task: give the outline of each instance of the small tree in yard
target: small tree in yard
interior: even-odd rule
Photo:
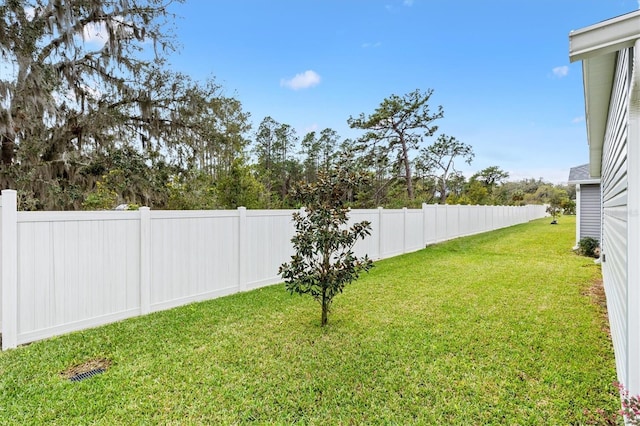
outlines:
[[[568,196],[565,190],[557,188],[553,188],[549,197],[546,212],[550,214],[553,219],[551,223],[556,225],[557,219],[563,212],[563,207],[568,200]]]
[[[347,226],[349,209],[344,203],[361,180],[360,176],[340,167],[327,171],[319,171],[316,183],[301,183],[292,191],[294,198],[304,206],[304,210],[293,214],[296,231],[292,241],[295,251],[290,262],[282,264],[279,269],[279,273],[285,281],[286,288],[290,293],[309,294],[322,305],[321,325],[325,326],[328,320],[327,316],[334,296],[343,291],[345,285],[357,279],[361,271],[367,271],[374,265],[367,255],[358,259],[353,252],[353,248],[357,241],[370,235],[370,222],[364,221]]]

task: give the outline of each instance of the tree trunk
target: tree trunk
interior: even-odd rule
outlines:
[[[405,175],[407,183],[406,182],[407,188],[407,193],[410,200],[414,200],[414,193],[412,181],[411,170],[409,161],[408,152],[406,142],[403,138],[401,142],[402,148],[403,160],[405,168]]]
[[[441,189],[440,200],[441,204],[446,204],[447,192],[447,188],[446,181],[442,180]]]
[[[15,152],[14,148],[15,146],[14,142],[11,138],[4,136],[0,137],[1,149],[0,157],[2,164],[7,165],[12,164]]]
[[[281,180],[282,178],[281,193],[281,201],[284,202],[288,192],[287,188],[288,186],[288,179],[286,175],[286,170],[282,175]]]
[[[322,307],[321,326],[324,327],[328,322],[328,301],[326,295],[326,289],[323,289],[322,302]]]

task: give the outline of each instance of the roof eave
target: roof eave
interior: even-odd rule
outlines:
[[[612,89],[614,77],[617,51],[633,46],[636,39],[640,38],[640,10],[569,33],[570,35],[570,62],[583,61],[584,94],[585,100],[585,110],[590,156],[590,175],[598,178],[601,174],[602,153],[608,114],[609,100]]]
[[[600,184],[602,180],[598,179],[583,179],[581,180],[570,180],[569,179],[568,184],[573,185],[578,184],[582,185],[591,184]]]
[[[570,61],[573,62],[618,51],[633,46],[636,39],[638,40],[640,24],[640,10],[633,12],[592,25],[579,30],[572,31],[569,36],[570,40]]]

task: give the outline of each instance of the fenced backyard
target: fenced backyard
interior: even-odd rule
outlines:
[[[104,424],[386,424],[599,425],[612,424],[620,403],[615,386],[615,363],[602,298],[600,266],[570,251],[575,239],[573,217],[562,217],[554,227],[545,219],[437,244],[419,251],[383,260],[335,299],[328,327],[320,327],[320,306],[310,298],[287,294],[283,285],[275,285],[134,318],[33,343],[0,354],[0,424]],[[64,373],[98,363],[107,368],[103,373],[79,382],[71,382]]]
[[[143,207],[138,211],[73,212],[17,212],[15,191],[3,190],[1,200],[1,325],[3,349],[61,334],[190,303],[257,288],[282,281],[277,275],[278,265],[288,260],[292,252],[290,240],[294,231],[290,210],[247,210],[243,208],[227,211],[153,211]],[[423,209],[393,209],[353,210],[350,218],[355,221],[370,220],[373,234],[356,247],[358,254],[367,254],[373,259],[383,259],[418,250],[435,243],[519,224],[544,216],[544,207],[422,205]]]

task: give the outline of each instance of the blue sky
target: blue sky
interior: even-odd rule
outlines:
[[[471,165],[457,165],[468,175],[489,166],[496,165],[509,172],[512,180],[541,177],[555,183],[566,182],[570,167],[588,162],[581,69],[581,63],[568,64],[568,36],[571,31],[638,9],[639,0],[268,0],[188,0],[183,4],[172,5],[172,11],[178,15],[174,29],[181,47],[170,59],[173,68],[202,80],[213,75],[224,88],[226,95],[239,99],[252,118],[254,130],[266,115],[293,126],[301,137],[309,131],[333,128],[343,137],[357,138],[361,133],[348,127],[348,117],[372,113],[382,100],[392,94],[401,95],[417,89],[434,89],[430,104],[433,109],[442,104],[446,116],[438,122],[438,132],[453,136],[473,147],[476,156]]]

